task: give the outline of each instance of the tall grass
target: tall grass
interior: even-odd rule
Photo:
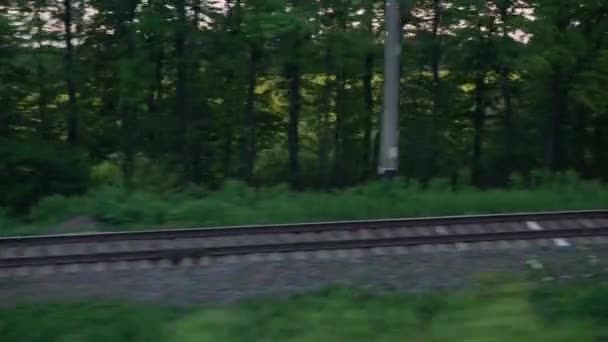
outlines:
[[[12,220],[9,217],[6,211],[1,208],[0,209],[0,227],[7,227],[11,225],[12,224]]]
[[[20,307],[16,309],[0,309],[0,337],[2,341],[23,342],[85,341],[90,342],[206,342],[275,341],[279,342],[374,341],[414,341],[437,342],[470,341],[596,342],[605,340],[608,320],[607,312],[608,289],[603,285],[530,288],[530,285],[507,283],[493,289],[491,293],[481,293],[470,290],[446,295],[374,295],[342,289],[335,289],[284,300],[269,299],[216,308],[197,308],[181,311],[158,307],[99,304],[67,304]]]
[[[27,221],[39,227],[48,227],[58,222],[77,216],[90,216],[110,227],[144,227],[213,226],[333,220],[341,220],[420,216],[553,210],[606,208],[608,204],[608,187],[594,181],[583,181],[574,176],[566,174],[547,179],[540,176],[533,178],[525,185],[521,179],[514,179],[510,189],[480,190],[463,185],[453,189],[447,181],[437,180],[424,189],[419,183],[400,180],[391,183],[377,182],[331,193],[313,192],[292,192],[285,186],[253,189],[238,182],[227,182],[222,190],[215,192],[194,188],[179,193],[159,195],[151,192],[137,191],[128,193],[118,187],[101,187],[84,196],[76,197],[53,196],[43,199],[30,212]],[[4,228],[0,233],[10,233],[16,230]]]
[[[8,342],[66,342],[70,341],[95,342],[145,342],[168,341],[170,337],[166,328],[165,324],[173,318],[173,311],[165,308],[108,304],[93,304],[70,303],[66,304],[20,306],[16,308],[0,310],[0,340]]]

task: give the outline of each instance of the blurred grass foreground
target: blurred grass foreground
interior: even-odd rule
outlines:
[[[69,232],[85,230],[95,230],[164,227],[199,227],[316,221],[362,219],[513,212],[588,209],[599,209],[608,207],[608,186],[596,181],[582,180],[572,173],[535,178],[526,182],[514,175],[509,188],[483,190],[465,185],[454,184],[447,180],[437,179],[423,186],[415,181],[398,180],[393,182],[376,182],[352,188],[326,192],[293,192],[286,186],[259,188],[249,187],[240,182],[227,182],[221,190],[212,192],[196,187],[162,192],[141,190],[128,191],[120,187],[105,186],[99,187],[81,196],[64,197],[59,195],[43,198],[23,215],[9,215],[9,211],[0,209],[0,234],[28,234],[44,232]]]
[[[472,341],[595,342],[608,340],[608,285],[600,284],[572,286],[503,284],[489,291],[471,291],[441,295],[372,295],[339,289],[287,299],[260,300],[222,308],[175,309],[159,307],[104,304],[59,304],[39,306],[22,306],[17,308],[0,310],[0,341],[15,342],[152,342],[156,341],[191,342],[275,341],[279,342],[378,341],[419,341],[434,342]]]

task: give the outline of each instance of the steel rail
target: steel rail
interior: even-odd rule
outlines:
[[[486,242],[500,241],[527,240],[608,236],[608,227],[599,227],[597,228],[582,228],[533,231],[491,232],[468,234],[457,234],[376,239],[353,239],[333,241],[305,242],[299,242],[275,244],[216,247],[206,248],[167,249],[151,251],[121,252],[35,257],[0,259],[0,268],[10,268],[34,266],[55,266],[77,264],[168,260],[175,264],[185,258],[214,257],[263,253],[281,253],[346,249],[366,249],[378,247],[388,247]]]
[[[133,231],[50,235],[5,237],[0,239],[0,247],[87,243],[122,241],[153,240],[165,240],[244,235],[277,234],[286,233],[294,234],[307,233],[316,233],[330,231],[350,231],[362,229],[391,228],[398,228],[418,226],[430,226],[464,224],[478,224],[535,221],[585,219],[608,218],[608,210],[587,210],[583,211],[573,211],[526,213],[428,217],[349,221],[325,222],[286,224],[243,226],[231,226],[223,227]]]

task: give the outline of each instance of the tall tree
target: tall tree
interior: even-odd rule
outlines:
[[[300,141],[300,117],[302,106],[302,79],[303,45],[307,39],[306,22],[307,21],[305,7],[301,4],[299,0],[293,0],[287,5],[292,9],[289,13],[294,21],[281,36],[285,61],[283,67],[284,77],[287,83],[288,116],[287,131],[288,140],[289,170],[289,180],[292,188],[297,189],[301,188]]]
[[[121,119],[121,128],[123,139],[122,145],[124,154],[123,167],[123,171],[125,182],[128,187],[132,186],[135,159],[136,138],[138,134],[136,124],[135,112],[138,102],[138,96],[134,93],[137,86],[135,71],[137,69],[135,56],[136,50],[136,36],[135,21],[136,11],[139,0],[127,0],[124,6],[119,7],[123,10],[119,34],[124,40],[126,44],[126,54],[122,63],[121,78],[121,88],[118,103],[119,115]]]
[[[182,154],[181,163],[186,173],[192,175],[188,145],[188,123],[190,107],[188,102],[189,98],[188,89],[188,61],[186,56],[188,47],[187,44],[188,24],[186,16],[186,5],[185,0],[175,0],[176,21],[175,36],[176,81],[175,82],[175,116],[177,119],[176,139],[177,149]]]
[[[608,112],[603,90],[606,85],[608,6],[605,1],[517,0],[420,0],[400,2],[401,34],[406,52],[399,60],[405,73],[382,73],[381,47],[385,30],[383,1],[303,0],[5,0],[0,3],[0,129],[4,146],[36,146],[42,138],[45,146],[76,145],[92,159],[88,167],[106,170],[108,164],[123,168],[123,181],[134,188],[159,182],[148,179],[161,173],[171,187],[193,183],[213,188],[229,177],[258,185],[288,182],[295,188],[348,186],[370,178],[378,154],[379,108],[383,98],[380,85],[389,77],[400,84],[399,114],[390,126],[405,132],[390,146],[403,148],[399,155],[400,175],[426,182],[435,177],[454,177],[469,173],[476,186],[505,185],[513,171],[528,173],[539,167],[555,171],[574,169],[589,177],[607,177]]]
[[[68,126],[67,139],[70,144],[75,145],[79,143],[80,125],[77,105],[76,92],[77,92],[75,80],[76,75],[76,71],[74,66],[75,58],[73,36],[73,10],[74,12],[73,0],[63,0],[63,22],[65,51],[64,60],[65,66],[65,77],[68,99],[68,117],[67,124]]]

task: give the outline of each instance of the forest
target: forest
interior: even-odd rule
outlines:
[[[45,196],[82,194],[103,183],[128,188],[186,188],[192,185],[216,190],[224,181],[235,179],[252,186],[288,184],[295,190],[313,189],[324,190],[354,186],[377,178],[378,132],[382,107],[384,19],[385,5],[382,0],[0,0],[0,206],[21,213]],[[514,178],[526,180],[536,173],[574,172],[589,180],[608,178],[608,1],[596,0],[402,0],[400,10],[402,29],[400,106],[400,177],[426,184],[436,178],[451,183],[464,180],[480,188],[506,187]]]

